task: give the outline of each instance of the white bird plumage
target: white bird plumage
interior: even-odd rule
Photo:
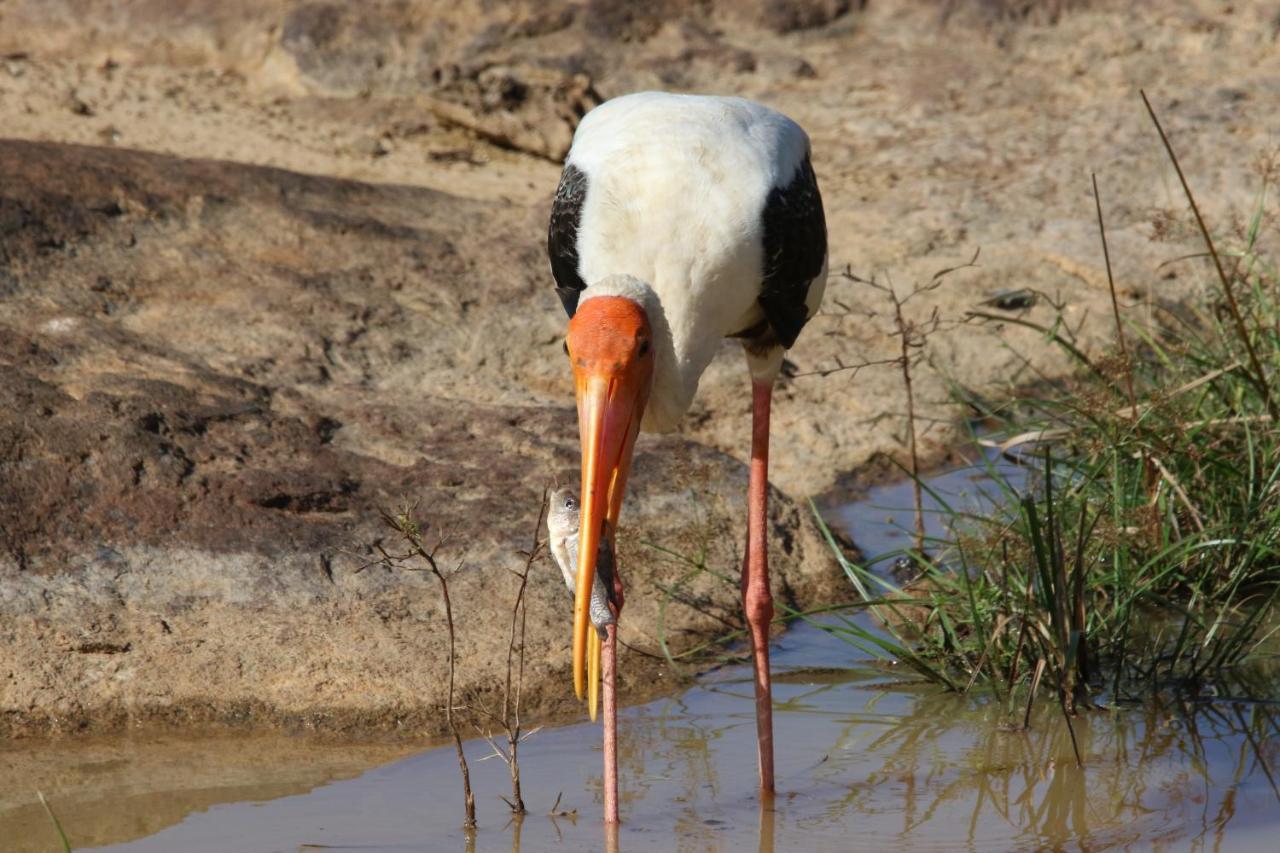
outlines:
[[[646,431],[672,431],[692,403],[700,378],[726,336],[754,326],[763,318],[757,300],[764,262],[762,211],[772,189],[786,187],[810,152],[805,130],[781,113],[742,98],[645,92],[613,99],[591,111],[578,126],[566,163],[583,171],[590,187],[581,211],[577,242],[580,276],[588,285],[580,300],[599,295],[626,295],[646,305],[654,329],[655,379],[641,426]],[[809,317],[816,313],[825,287],[826,265],[810,285],[805,301]],[[754,374],[774,375],[780,362],[780,352],[751,369]],[[638,292],[646,284],[654,297]]]

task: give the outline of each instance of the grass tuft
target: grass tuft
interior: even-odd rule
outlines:
[[[1170,687],[1194,696],[1229,689],[1277,631],[1276,607],[1280,592],[1280,432],[1277,428],[1276,372],[1280,367],[1280,273],[1260,245],[1270,171],[1264,173],[1256,211],[1240,234],[1212,237],[1166,135],[1144,94],[1144,100],[1179,177],[1206,248],[1197,258],[1207,278],[1200,301],[1145,323],[1126,318],[1115,298],[1096,179],[1095,204],[1117,328],[1117,353],[1088,356],[1058,331],[1062,321],[1040,326],[1046,345],[1060,346],[1082,366],[1077,375],[1002,406],[983,405],[995,428],[981,441],[1034,473],[1024,484],[1012,482],[1000,466],[989,464],[988,477],[1005,498],[995,512],[979,516],[943,504],[949,532],[911,554],[911,579],[896,584],[847,559],[827,536],[856,594],[879,618],[875,631],[839,620],[826,628],[868,653],[901,661],[928,680],[958,691],[981,686],[1007,695],[1051,690],[1067,717],[1105,692],[1113,702],[1142,698]]]

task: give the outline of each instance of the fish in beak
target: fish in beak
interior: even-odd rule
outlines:
[[[575,694],[583,699],[589,654],[593,681],[598,682],[599,640],[588,630],[590,593],[593,587],[601,537],[606,537],[612,550],[636,438],[652,384],[654,358],[649,320],[641,304],[625,296],[599,296],[582,301],[570,321],[565,345],[574,372],[581,444],[581,506],[573,636]],[[619,610],[622,604],[621,582],[615,571],[612,597]]]
[[[596,631],[588,634],[588,677],[589,691],[588,706],[591,721],[596,721],[598,708],[602,643],[607,636],[607,627],[616,623],[616,603],[613,599],[614,591],[614,558],[608,536],[601,539],[596,562],[596,575],[590,595],[589,618]],[[562,574],[571,596],[574,596],[578,565],[579,503],[572,489],[558,488],[551,491],[548,497],[547,524],[549,549]]]

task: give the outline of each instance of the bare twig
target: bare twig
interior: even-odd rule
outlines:
[[[530,548],[527,552],[513,609],[509,636],[506,681],[503,704],[503,722],[507,733],[509,764],[512,784],[512,800],[509,804],[516,815],[526,813],[521,791],[518,748],[522,738],[520,709],[524,679],[527,611],[525,596],[530,570],[544,547],[541,537],[547,508],[547,489],[544,488]],[[515,690],[512,689],[513,656],[517,655]],[[517,648],[517,621],[518,625],[518,653]]]
[[[519,745],[541,729],[524,732],[522,727],[521,708],[525,663],[527,608],[525,598],[530,571],[546,545],[541,539],[547,505],[547,493],[544,489],[530,549],[519,553],[525,558],[522,569],[511,573],[520,581],[512,607],[508,639],[507,665],[500,712],[494,712],[479,694],[473,695],[469,703],[477,715],[486,721],[484,726],[476,724],[475,729],[492,751],[480,760],[501,759],[508,767],[511,778],[511,798],[501,797],[516,818],[527,813],[522,793],[519,759]],[[502,731],[504,744],[499,744],[494,731]]]
[[[925,541],[924,513],[916,430],[915,396],[912,381],[912,349],[923,348],[929,332],[937,328],[937,316],[936,309],[923,329],[906,320],[902,312],[903,303],[891,289],[889,293],[894,309],[894,321],[900,343],[900,369],[906,394],[907,416],[907,425],[914,505],[915,543],[917,553],[923,554]]]
[[[898,357],[870,360],[864,360],[851,364],[845,364],[841,358],[836,356],[836,366],[831,368],[824,368],[795,374],[795,378],[810,376],[826,377],[841,372],[852,371],[854,376],[863,369],[870,367],[898,364]]]
[[[837,356],[835,366],[800,374],[796,376],[816,375],[825,377],[841,372],[851,372],[855,377],[863,368],[894,365],[900,372],[906,397],[906,432],[915,511],[915,545],[917,552],[923,554],[925,545],[923,490],[920,480],[919,434],[913,369],[922,360],[929,337],[944,328],[949,328],[959,322],[944,322],[935,307],[923,320],[910,318],[905,308],[912,300],[939,288],[945,278],[956,271],[977,266],[980,247],[967,262],[938,270],[926,282],[918,283],[902,296],[890,281],[885,283],[858,275],[848,266],[842,274],[844,278],[879,292],[886,298],[890,307],[886,313],[872,309],[855,309],[836,300],[832,300],[844,313],[827,316],[856,316],[874,320],[888,320],[885,334],[896,338],[898,352],[894,356],[876,359],[862,359],[849,364]]]
[[[452,608],[446,577],[440,569],[435,556],[436,552],[443,543],[443,538],[430,551],[423,545],[419,524],[411,518],[412,507],[406,507],[394,516],[384,510],[380,513],[385,523],[402,536],[410,550],[409,555],[420,559],[438,580],[444,600],[448,635],[448,692],[445,712],[447,725],[453,737],[463,783],[466,815],[464,827],[471,830],[476,826],[475,803],[470,781],[469,771],[459,732],[454,717],[455,675],[456,658],[455,645],[455,632]],[[400,566],[404,558],[391,555],[380,544],[375,546],[389,566]]]
[[[977,267],[977,262],[980,255],[981,247],[976,248],[971,259],[967,262],[951,267],[944,268],[934,273],[930,280],[931,283],[937,282],[954,272],[963,269]]]
[[[560,804],[562,800],[563,792],[558,792],[555,802],[549,811],[548,816],[553,818],[560,817],[567,817],[574,818],[578,815],[576,808],[572,809],[560,809]]]
[[[1118,342],[1125,365],[1125,374],[1130,411],[1135,428],[1138,420],[1138,410],[1133,381],[1133,366],[1127,347],[1110,260],[1096,174],[1091,175],[1098,224],[1117,335]]]

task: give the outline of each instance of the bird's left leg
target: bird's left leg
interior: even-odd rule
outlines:
[[[616,825],[619,821],[618,796],[616,675],[617,643],[617,622],[606,626],[607,636],[603,643],[602,655],[603,687],[604,818],[606,823]]]
[[[748,523],[747,546],[742,575],[742,591],[745,615],[750,629],[753,655],[758,744],[758,762],[761,793],[770,794],[774,791],[774,773],[771,687],[769,656],[769,631],[774,611],[768,575],[766,530],[767,512],[769,427],[773,375],[763,378],[753,369],[752,393],[753,403],[752,438],[748,503]]]
[[[608,527],[605,531],[597,564],[608,600],[607,605],[612,614],[613,620],[603,625],[606,632],[604,639],[596,638],[595,642],[604,646],[600,651],[603,687],[604,808],[606,825],[617,826],[619,819],[618,796],[616,676],[617,668],[617,641],[618,621],[624,600],[623,584],[617,563],[613,527]]]

